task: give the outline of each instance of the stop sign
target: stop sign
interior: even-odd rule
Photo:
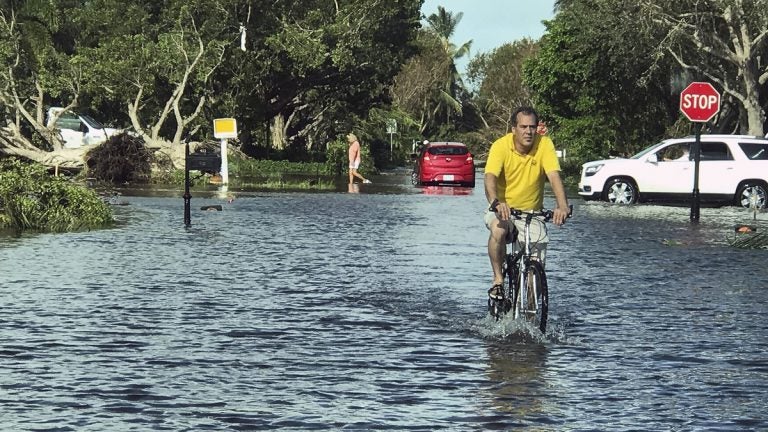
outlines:
[[[720,106],[720,94],[710,83],[704,82],[693,82],[686,87],[681,93],[680,98],[680,109],[689,120],[695,122],[707,122],[718,113]]]

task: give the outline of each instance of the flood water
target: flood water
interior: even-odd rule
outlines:
[[[0,238],[0,430],[103,431],[148,430],[187,431],[220,430],[612,430],[764,430],[768,428],[767,250],[736,250],[726,244],[736,222],[750,221],[753,215],[732,207],[702,209],[700,225],[690,225],[688,208],[656,206],[613,207],[574,198],[575,217],[562,228],[552,227],[547,269],[550,286],[550,326],[544,337],[517,321],[490,321],[485,309],[490,276],[482,214],[485,204],[480,181],[476,190],[411,187],[406,174],[374,177],[374,184],[330,193],[277,193],[232,191],[234,202],[215,195],[192,193],[192,227],[184,228],[181,192],[150,195],[126,190],[114,210],[120,226],[110,230],[65,234],[33,234]],[[200,211],[201,206],[220,204],[223,211]]]

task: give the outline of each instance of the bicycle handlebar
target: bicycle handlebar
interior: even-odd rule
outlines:
[[[510,215],[518,219],[522,219],[522,216],[525,215],[539,216],[543,217],[545,222],[547,222],[551,220],[555,211],[547,209],[540,210],[536,212],[528,212],[516,209],[510,208]],[[571,218],[573,214],[573,206],[572,203],[569,207],[569,213],[567,218]]]

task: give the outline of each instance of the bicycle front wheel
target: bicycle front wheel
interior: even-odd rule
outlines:
[[[510,295],[511,304],[510,305],[514,319],[518,319],[522,312],[520,298],[521,290],[521,281],[520,272],[517,261],[508,263],[508,287]]]
[[[533,323],[545,334],[548,316],[548,303],[549,299],[548,292],[548,286],[545,272],[542,264],[538,261],[531,261],[527,268],[528,289],[530,316]]]

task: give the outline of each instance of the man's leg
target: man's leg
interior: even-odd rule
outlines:
[[[507,223],[500,221],[495,214],[489,211],[490,215],[486,215],[486,224],[490,232],[488,242],[488,253],[493,273],[493,284],[501,284],[503,280],[502,266],[506,249]]]
[[[535,244],[533,247],[532,251],[544,267],[546,263],[546,255],[549,238],[546,227],[544,222],[540,220],[536,220],[531,222],[530,229],[531,242]],[[522,240],[524,243],[524,237]]]
[[[546,251],[549,239],[546,228],[543,221],[536,219],[530,224],[531,252],[542,264],[544,267],[546,259]],[[525,224],[524,220],[515,220],[514,224],[517,229],[518,235],[517,234],[518,245],[521,249],[525,247],[525,236],[524,232],[525,228]]]

